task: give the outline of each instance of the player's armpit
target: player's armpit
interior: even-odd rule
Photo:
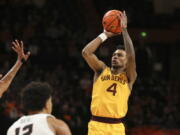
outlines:
[[[63,121],[52,117],[48,117],[47,119],[49,124],[49,126],[56,135],[71,135],[71,132],[67,124]]]

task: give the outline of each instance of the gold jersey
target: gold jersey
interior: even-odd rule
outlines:
[[[127,77],[125,73],[121,73],[116,75],[112,74],[110,68],[108,67],[107,66],[94,83],[93,86],[92,98],[91,105],[91,111],[92,115],[96,116],[114,118],[121,118],[125,116],[127,112],[128,108],[128,99],[131,92],[128,85],[128,81]]]

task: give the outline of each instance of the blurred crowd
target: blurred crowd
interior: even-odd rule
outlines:
[[[11,50],[11,41],[16,38],[24,41],[25,47],[26,49],[31,51],[32,54],[28,62],[24,64],[9,88],[8,92],[5,93],[0,101],[0,121],[4,123],[0,129],[0,134],[5,135],[5,133],[10,124],[19,117],[23,115],[20,104],[20,96],[22,88],[31,81],[46,81],[54,88],[53,97],[53,113],[55,116],[64,120],[69,124],[74,135],[81,134],[86,134],[87,130],[87,124],[90,118],[90,107],[92,83],[93,73],[82,58],[81,53],[82,47],[96,36],[89,33],[88,31],[87,16],[84,15],[79,7],[84,4],[82,0],[74,1],[68,0],[64,1],[54,0],[0,0],[0,15],[1,19],[0,24],[0,73],[5,74],[10,68],[16,60],[16,56]],[[156,46],[144,46],[139,42],[135,42],[137,61],[138,78],[133,89],[130,99],[128,115],[125,119],[125,124],[129,129],[137,126],[150,125],[157,125],[163,128],[179,128],[180,122],[178,106],[178,99],[179,97],[177,89],[172,91],[172,87],[169,81],[169,75],[168,71],[170,64],[168,63],[163,63],[168,56],[163,53],[156,52]],[[109,49],[109,46],[104,46],[98,52],[98,56],[110,65],[110,59],[113,48]],[[168,50],[170,48],[164,48],[163,52]]]

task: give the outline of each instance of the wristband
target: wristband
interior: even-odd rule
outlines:
[[[102,42],[103,42],[108,38],[106,34],[104,33],[102,33],[97,37],[101,38]]]

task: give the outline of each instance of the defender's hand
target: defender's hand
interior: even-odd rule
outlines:
[[[20,41],[16,40],[12,42],[12,49],[16,52],[18,56],[18,60],[22,62],[23,61],[27,61],[30,55],[30,52],[27,52],[25,55],[24,50],[24,46],[22,41]]]

